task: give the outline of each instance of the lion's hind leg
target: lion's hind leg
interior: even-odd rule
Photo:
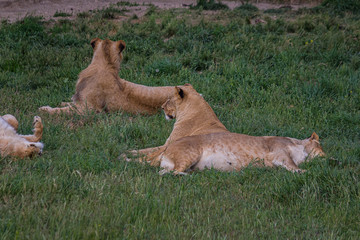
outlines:
[[[177,142],[170,145],[165,151],[160,158],[160,167],[164,169],[158,173],[163,174],[169,172],[173,172],[174,175],[187,175],[187,171],[191,169],[191,167],[197,164],[200,160],[202,155],[200,150],[193,146],[189,146],[185,141],[183,145],[181,142]]]
[[[40,117],[39,116],[35,116],[34,118],[33,125],[34,129],[33,130],[33,135],[20,135],[21,137],[26,139],[27,141],[32,142],[39,142],[41,140],[43,133],[43,125]]]
[[[19,125],[17,120],[13,115],[7,114],[1,117],[10,125],[15,129],[16,132],[18,128],[18,124]]]

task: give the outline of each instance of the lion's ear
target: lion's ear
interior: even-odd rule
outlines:
[[[310,138],[310,140],[314,140],[319,141],[319,136],[314,132],[313,132]]]
[[[119,46],[118,44],[119,51],[120,53],[125,49],[126,45],[124,41],[123,40],[119,40],[118,42]]]
[[[100,39],[99,38],[96,38],[92,39],[90,43],[93,49],[94,49],[97,43]]]
[[[180,98],[184,98],[184,91],[180,88],[181,87],[175,86],[175,90],[176,96],[177,94]]]

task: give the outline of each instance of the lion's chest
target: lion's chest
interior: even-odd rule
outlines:
[[[298,165],[305,161],[308,156],[308,154],[305,150],[305,147],[302,145],[297,145],[295,146],[290,146],[289,145],[288,150],[292,159],[296,165]]]

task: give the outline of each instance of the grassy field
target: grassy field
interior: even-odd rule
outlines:
[[[43,156],[31,159],[17,160],[6,158],[0,160],[0,239],[214,239],[359,239],[360,231],[360,15],[348,13],[337,15],[323,9],[312,10],[259,12],[250,7],[209,13],[202,10],[159,10],[151,7],[145,18],[140,20],[135,16],[124,22],[118,21],[117,16],[126,13],[125,5],[119,9],[80,14],[75,21],[63,20],[44,22],[40,18],[29,17],[12,24],[2,22],[0,28],[0,114],[14,114],[20,122],[19,133],[30,133],[33,115],[41,115],[45,128],[43,140],[45,147]],[[129,149],[157,146],[164,143],[171,131],[173,122],[166,122],[162,113],[152,116],[137,116],[119,112],[108,114],[88,114],[84,116],[51,116],[39,113],[38,107],[46,105],[57,106],[63,101],[70,101],[79,72],[90,63],[92,55],[90,40],[95,37],[125,40],[127,45],[120,74],[125,80],[152,86],[191,84],[202,93],[226,127],[231,131],[253,135],[271,135],[307,138],[314,131],[319,134],[327,157],[300,165],[308,171],[303,174],[294,174],[282,169],[248,167],[240,172],[224,173],[211,170],[195,172],[188,176],[157,175],[160,169],[132,162],[117,161],[119,154]],[[253,24],[257,18],[266,23]]]

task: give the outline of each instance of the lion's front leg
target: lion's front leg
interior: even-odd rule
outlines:
[[[72,107],[68,106],[67,107],[53,108],[49,106],[44,106],[39,108],[39,111],[46,112],[52,115],[53,114],[67,113],[66,114],[72,113]]]
[[[160,146],[162,147],[157,147],[159,148],[155,151],[149,154],[148,155],[146,160],[151,166],[155,166],[156,167],[160,166],[161,158],[165,150],[166,150],[166,146]]]
[[[81,104],[71,103],[64,103],[64,102],[60,104],[64,107],[59,107],[53,108],[49,106],[44,106],[39,108],[38,110],[44,112],[46,112],[52,115],[55,114],[62,114],[60,113],[71,114],[76,113],[82,115],[86,107]]]
[[[194,166],[201,161],[202,151],[196,147],[190,146],[186,141],[181,143],[174,143],[169,146],[161,155],[160,160],[160,167],[166,170],[159,172],[161,174],[165,172],[171,172],[175,175],[186,175],[193,165]]]
[[[302,173],[306,171],[307,170],[303,170],[298,167],[287,152],[283,151],[282,151],[279,153],[274,155],[274,159],[273,157],[272,164],[275,166],[279,166],[284,168],[288,170],[289,171],[296,173]]]
[[[43,125],[40,117],[39,116],[35,116],[34,118],[33,125],[34,129],[33,130],[33,135],[21,135],[21,137],[25,138],[27,141],[32,142],[39,142],[41,140],[43,133]]]
[[[75,103],[71,102],[61,102],[60,106],[63,107],[71,106]]]

